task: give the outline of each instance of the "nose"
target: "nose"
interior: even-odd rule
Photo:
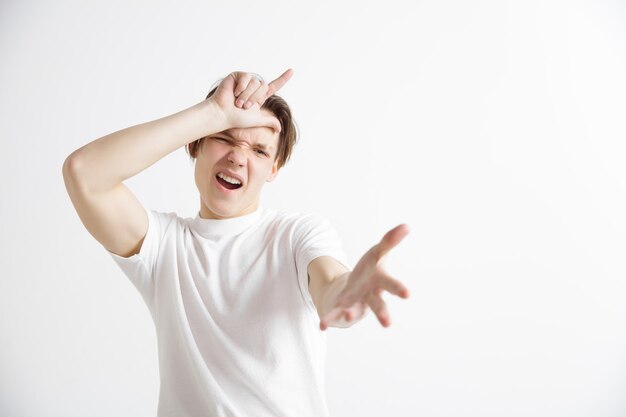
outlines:
[[[230,153],[228,154],[228,158],[229,162],[241,167],[245,166],[246,158],[246,150],[239,146],[233,146],[231,149]]]

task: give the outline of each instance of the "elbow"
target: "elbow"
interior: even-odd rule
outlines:
[[[77,156],[75,151],[67,157],[64,162],[62,166],[62,173],[65,184],[67,188],[76,184],[81,176],[79,173],[81,169],[81,161]]]
[[[74,174],[79,164],[78,159],[76,155],[76,152],[74,152],[68,156],[65,160],[62,166],[62,173],[64,177],[70,176],[70,175]]]

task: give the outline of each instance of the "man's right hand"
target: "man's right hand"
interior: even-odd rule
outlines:
[[[232,128],[269,127],[280,133],[281,128],[278,119],[260,110],[265,100],[282,88],[292,76],[293,71],[290,69],[268,84],[260,80],[251,73],[241,72],[233,72],[221,81],[215,93],[208,99],[220,110],[224,117],[224,121],[227,126],[224,130]]]

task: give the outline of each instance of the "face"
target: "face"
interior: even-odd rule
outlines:
[[[198,152],[195,165],[195,181],[200,193],[201,205],[200,212],[201,218],[220,219],[236,217],[251,213],[258,208],[261,190],[264,184],[273,180],[278,172],[276,157],[279,134],[270,128],[262,127],[230,129],[207,137]]]

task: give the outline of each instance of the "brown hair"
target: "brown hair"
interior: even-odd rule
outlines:
[[[279,136],[277,153],[275,158],[278,162],[279,169],[286,164],[290,157],[293,149],[297,141],[297,129],[289,107],[284,99],[276,95],[271,95],[264,103],[261,108],[266,109],[273,113],[275,117],[280,121],[281,129]],[[195,160],[198,152],[206,136],[187,144],[185,148],[191,159]],[[217,89],[216,85],[208,94],[206,99],[210,98]]]

